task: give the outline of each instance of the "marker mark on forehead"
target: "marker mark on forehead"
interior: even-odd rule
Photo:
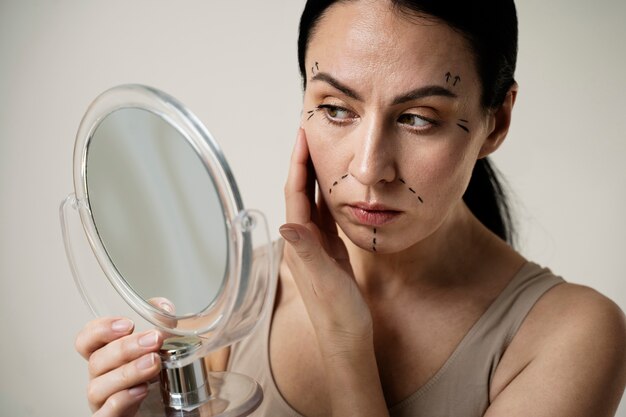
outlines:
[[[453,76],[450,71],[445,74],[446,84],[450,84],[452,80],[452,86],[455,86],[458,85],[456,84],[461,82],[461,77],[458,75]]]
[[[314,65],[311,68],[311,73],[314,74],[315,74],[316,71],[319,71],[319,65],[317,61],[316,61]]]

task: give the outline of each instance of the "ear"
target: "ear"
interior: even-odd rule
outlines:
[[[488,135],[483,144],[478,155],[478,159],[484,158],[497,150],[504,140],[508,132],[511,122],[512,111],[515,103],[518,91],[518,87],[517,83],[514,83],[509,90],[502,105],[497,109],[489,111],[488,119]]]

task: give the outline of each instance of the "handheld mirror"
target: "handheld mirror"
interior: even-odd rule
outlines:
[[[90,105],[79,127],[74,150],[74,193],[61,206],[61,219],[68,257],[79,291],[95,315],[125,315],[115,304],[120,299],[149,324],[177,336],[166,340],[161,350],[162,366],[161,389],[165,406],[180,411],[211,403],[211,415],[245,415],[255,408],[262,398],[258,384],[246,376],[226,373],[212,375],[204,369],[202,357],[249,334],[266,308],[269,290],[276,276],[273,252],[264,216],[257,211],[244,209],[234,178],[216,142],[196,117],[173,98],[155,88],[139,85],[123,85],[104,92]],[[92,251],[106,278],[80,270],[75,224],[79,221]]]

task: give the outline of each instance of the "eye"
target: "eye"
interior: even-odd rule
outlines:
[[[343,124],[351,122],[353,119],[357,118],[357,115],[351,111],[346,109],[342,107],[329,104],[323,104],[316,107],[321,110],[322,110],[326,119],[332,123],[339,124]]]
[[[401,115],[398,119],[398,123],[406,125],[411,128],[419,130],[423,130],[427,129],[431,126],[437,124],[434,120],[426,117],[415,114],[406,113]]]

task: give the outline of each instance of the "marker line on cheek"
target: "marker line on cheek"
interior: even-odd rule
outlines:
[[[332,185],[329,189],[329,194],[332,194],[333,188],[336,186],[344,179],[349,175],[347,174],[346,174],[342,176],[341,177],[339,180],[334,181]]]
[[[424,202],[424,201],[421,196],[417,195],[418,202],[419,201],[422,205]],[[417,194],[415,190],[411,187],[408,187],[408,190],[413,194]],[[406,185],[406,183],[404,179],[400,178],[398,179],[402,184]]]

